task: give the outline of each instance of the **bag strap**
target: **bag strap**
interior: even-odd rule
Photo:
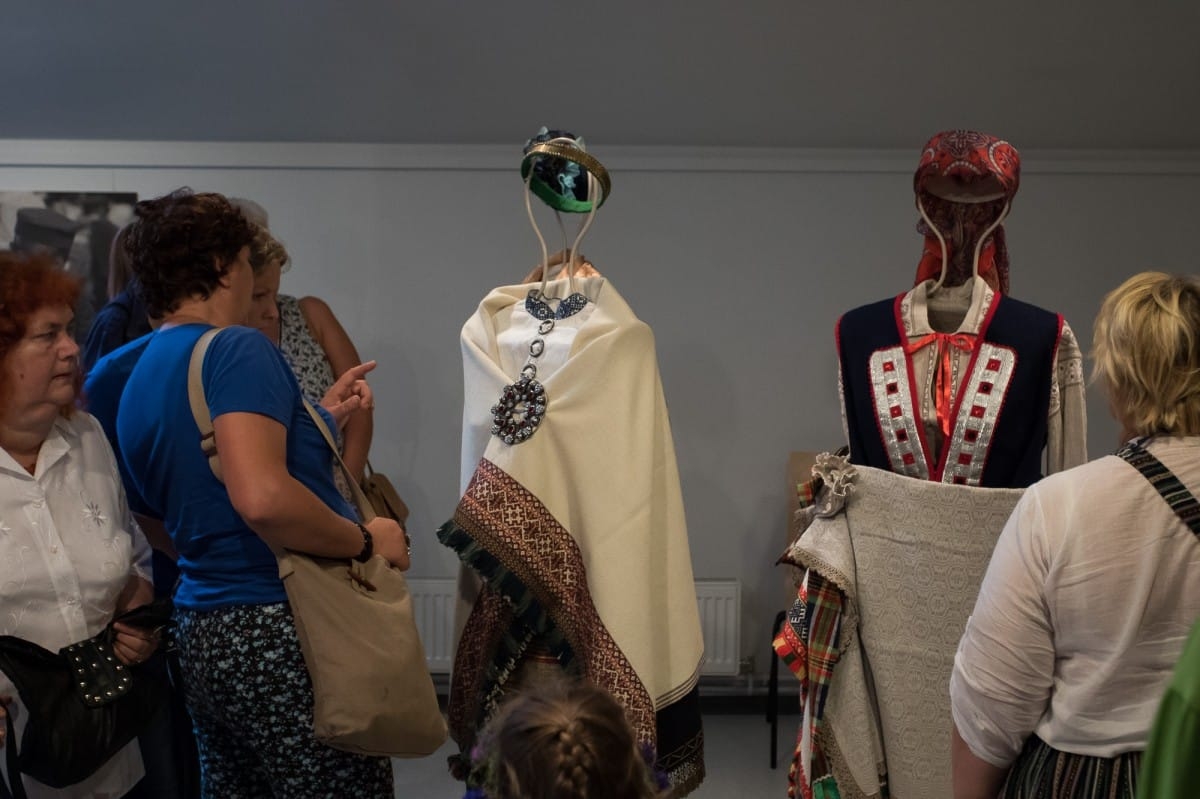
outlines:
[[[1151,484],[1169,505],[1179,518],[1200,539],[1200,503],[1162,462],[1144,448],[1143,439],[1129,442],[1116,453],[1120,457],[1140,472]]]
[[[316,409],[307,399],[302,397],[303,404],[328,444],[345,477],[356,507],[363,522],[368,522],[376,517],[373,507],[359,483],[353,476],[342,457],[327,425]]]
[[[217,451],[214,430],[210,410],[206,400],[202,378],[202,370],[205,357],[211,343],[223,328],[214,327],[202,334],[195,344],[189,361],[188,376],[188,393],[189,403],[193,417],[201,435],[200,446],[217,481],[224,483]]]
[[[216,444],[211,412],[206,399],[202,378],[203,363],[211,343],[223,328],[214,328],[207,331],[197,340],[190,357],[188,373],[188,397],[193,417],[201,435],[201,447],[207,457],[209,465],[218,481],[224,484]],[[329,446],[346,479],[357,511],[363,522],[370,522],[376,514],[362,489],[344,462],[327,425],[316,409],[302,396],[303,404]]]

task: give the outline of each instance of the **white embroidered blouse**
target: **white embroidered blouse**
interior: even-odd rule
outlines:
[[[113,454],[97,420],[79,410],[69,419],[59,418],[41,448],[33,476],[0,448],[0,633],[24,638],[52,651],[95,635],[112,619],[118,597],[132,574],[150,581],[150,547],[128,508]],[[141,756],[134,740],[88,780],[66,789],[51,789],[27,777],[23,780],[30,799],[107,799],[124,795],[143,775]],[[0,694],[17,698],[8,710],[13,714],[17,742],[24,728],[25,713],[11,681],[0,672]]]

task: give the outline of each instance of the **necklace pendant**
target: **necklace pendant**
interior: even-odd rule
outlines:
[[[501,439],[505,444],[512,445],[523,443],[535,433],[544,417],[548,402],[544,387],[535,377],[536,371],[523,371],[522,376],[516,382],[505,387],[498,402],[490,408],[493,421],[491,433]]]
[[[566,319],[576,314],[584,308],[589,301],[586,296],[578,292],[574,293],[562,299],[544,297],[538,289],[533,289],[528,293],[525,303],[525,308],[530,315],[541,322]],[[547,299],[555,299],[558,303],[557,307],[551,306]],[[543,334],[550,331],[546,330],[539,331]]]

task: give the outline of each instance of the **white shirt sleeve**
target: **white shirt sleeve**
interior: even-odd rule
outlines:
[[[118,510],[117,526],[130,536],[131,548],[129,571],[130,576],[136,576],[148,582],[152,582],[152,548],[136,520],[128,504],[126,495],[115,456],[99,422],[94,417],[86,416],[87,421],[100,434],[96,447],[102,450],[113,478],[113,487],[116,495],[115,500]]]
[[[1069,325],[1064,321],[1053,367],[1050,405],[1048,413],[1048,428],[1046,461],[1046,473],[1051,474],[1069,469],[1087,462],[1088,456],[1086,441],[1086,391],[1082,353],[1076,337]]]
[[[972,614],[956,654],[950,685],[952,716],[958,732],[976,756],[996,766],[1007,767],[1014,760],[1043,715],[1051,694],[1055,656],[1051,624],[1043,588],[1049,567],[1042,510],[1036,486],[1027,491],[1014,510],[997,543]]]

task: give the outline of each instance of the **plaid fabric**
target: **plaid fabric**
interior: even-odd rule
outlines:
[[[796,749],[788,776],[788,796],[792,799],[813,799],[813,782],[823,779],[829,783],[825,795],[830,796],[829,789],[837,790],[825,764],[825,758],[816,745],[816,731],[821,721],[832,675],[839,656],[840,629],[844,599],[840,591],[814,571],[809,570],[801,584],[797,599],[789,610],[787,621],[773,643],[774,650],[800,681],[800,708],[803,721],[799,732]],[[806,749],[811,749],[811,758],[805,758]]]
[[[798,483],[796,487],[798,502],[798,508],[802,509],[814,505],[816,496],[823,482],[820,478],[814,478],[809,481]]]
[[[808,622],[808,677],[813,686],[810,696],[816,701],[815,715],[818,719],[822,716],[830,680],[839,655],[840,628],[844,599],[840,591],[815,572],[809,574],[806,610]]]
[[[816,702],[815,710],[818,717],[822,714],[830,680],[837,661],[843,598],[840,591],[815,572],[809,571],[788,614],[787,621],[772,644],[776,652],[801,683],[801,703],[812,700]]]

